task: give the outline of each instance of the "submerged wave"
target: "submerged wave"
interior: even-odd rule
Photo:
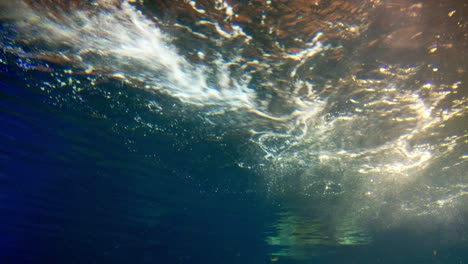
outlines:
[[[114,108],[129,108],[121,99],[134,100],[142,112],[133,117],[134,122],[149,131],[161,129],[161,125],[146,116],[167,113],[176,118],[196,111],[199,124],[210,124],[212,131],[204,131],[205,135],[217,132],[216,139],[222,141],[226,133],[242,133],[258,151],[243,153],[239,166],[254,171],[267,179],[268,187],[273,194],[282,195],[292,192],[308,198],[311,204],[332,199],[338,204],[312,208],[319,211],[336,210],[334,217],[344,219],[358,230],[370,220],[388,227],[406,220],[430,216],[443,222],[457,221],[457,213],[467,203],[468,181],[466,174],[466,114],[467,98],[463,91],[466,63],[456,55],[466,58],[466,42],[463,37],[468,22],[458,12],[457,6],[448,3],[435,12],[429,3],[402,1],[388,3],[381,1],[291,1],[290,8],[282,2],[178,1],[167,3],[140,1],[100,1],[84,2],[45,1],[44,5],[31,1],[1,2],[2,38],[2,64],[15,66],[26,72],[47,72],[48,80],[37,80],[37,86],[50,96],[50,102],[59,105],[69,102],[69,107],[87,106],[92,115],[108,119]],[[108,80],[148,92],[148,98],[136,98],[99,85]],[[334,238],[335,244],[360,243],[367,241],[367,235],[358,234],[355,242],[342,222],[333,227],[339,235]],[[279,235],[268,239],[274,245],[279,243],[282,230],[295,224],[305,209],[291,209],[293,216],[289,214],[278,225]],[[98,90],[101,96],[110,99],[104,108],[87,101],[87,90]],[[431,18],[433,12],[444,13],[444,19],[435,27]],[[176,100],[176,108],[155,98],[163,100]],[[116,124],[125,130],[129,124]]]

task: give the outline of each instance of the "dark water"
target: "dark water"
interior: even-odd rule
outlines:
[[[466,88],[467,7],[462,1],[432,2],[386,1],[304,1],[205,2],[161,1],[122,2],[34,1],[11,3],[1,1],[0,106],[0,263],[461,263],[468,263],[468,208]]]

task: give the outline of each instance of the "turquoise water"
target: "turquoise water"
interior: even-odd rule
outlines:
[[[81,1],[1,1],[0,99],[2,127],[0,134],[0,263],[405,263],[467,263],[467,212],[466,113],[466,4],[459,1],[434,2],[386,1],[266,1],[240,2],[176,1],[85,2]]]

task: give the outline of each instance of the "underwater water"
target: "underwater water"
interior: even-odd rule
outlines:
[[[463,1],[367,0],[337,1],[329,0],[201,1],[36,0],[12,1],[0,0],[0,263],[458,263],[468,263],[468,121],[467,116],[468,4]]]

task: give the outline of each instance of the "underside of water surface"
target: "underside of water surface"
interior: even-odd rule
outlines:
[[[468,263],[466,252],[468,235],[467,113],[468,7],[464,1],[366,0],[338,1],[330,0],[200,1],[37,0],[12,1],[0,0],[0,100],[2,124],[0,150],[0,213],[6,220],[0,227],[0,246],[8,250],[0,255],[10,263],[44,263],[56,260],[82,263],[216,263]]]

